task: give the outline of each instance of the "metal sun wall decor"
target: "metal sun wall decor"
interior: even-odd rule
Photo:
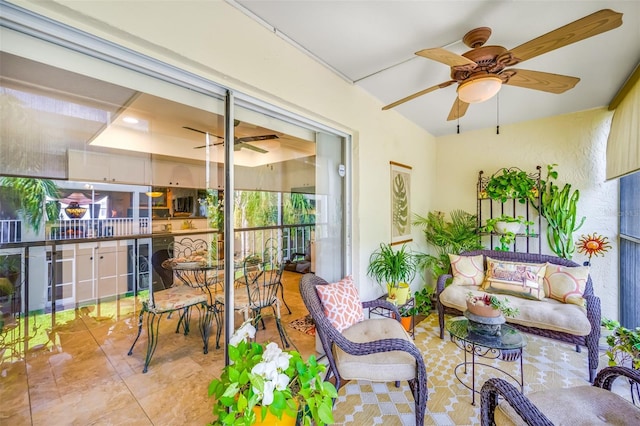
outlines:
[[[412,167],[394,162],[390,162],[390,168],[391,208],[391,229],[392,233],[391,244],[400,244],[412,241],[411,233],[410,206],[410,192],[411,187],[410,182]]]

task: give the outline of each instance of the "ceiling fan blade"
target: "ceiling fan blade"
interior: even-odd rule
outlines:
[[[265,140],[278,139],[279,137],[278,136],[274,134],[273,134],[268,135],[250,136],[246,137],[236,138],[235,143],[236,144],[238,144],[248,142],[262,141]]]
[[[573,88],[581,79],[574,77],[537,71],[518,69],[509,69],[502,73],[508,76],[503,84],[537,90],[558,94],[564,92]]]
[[[470,104],[463,101],[456,97],[456,98],[450,111],[447,121],[451,121],[459,118],[465,115],[468,108]]]
[[[609,9],[603,9],[559,28],[527,42],[510,50],[514,57],[514,61],[508,64],[513,65],[551,51],[599,34],[616,28],[622,24],[622,14]]]
[[[263,154],[264,154],[269,152],[261,148],[251,145],[247,143],[237,142],[234,145],[234,150],[237,151],[244,148],[247,149]]]
[[[442,63],[451,67],[458,66],[471,66],[470,70],[478,66],[477,64],[471,60],[465,57],[441,48],[429,48],[418,51],[414,54]]]
[[[387,110],[406,102],[433,91],[443,88],[447,87],[456,82],[455,80],[451,80],[428,88],[413,94],[409,96],[399,100],[393,103],[383,107],[382,110]]]

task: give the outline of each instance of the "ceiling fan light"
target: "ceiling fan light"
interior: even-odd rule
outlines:
[[[499,77],[493,76],[487,76],[485,77],[473,79],[460,84],[457,90],[459,99],[464,102],[469,103],[478,103],[486,101],[496,95],[499,91],[503,82]]]

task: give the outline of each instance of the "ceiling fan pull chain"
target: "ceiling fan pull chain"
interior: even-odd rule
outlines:
[[[498,135],[500,134],[499,129],[499,92],[496,97],[496,105],[497,115],[496,119],[497,121],[496,134]]]
[[[456,100],[457,112],[457,134],[460,134],[460,125],[459,121],[460,119],[460,115],[459,111],[460,109],[460,103],[459,99]]]

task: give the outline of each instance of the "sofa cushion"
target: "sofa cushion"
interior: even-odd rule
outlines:
[[[482,287],[487,292],[494,293],[509,294],[532,299],[540,300],[545,297],[544,291],[543,280],[545,275],[546,263],[539,264],[516,262],[512,262],[493,259],[488,256],[486,260],[487,266],[485,277]]]
[[[640,424],[640,409],[627,400],[612,392],[598,387],[585,385],[576,387],[556,389],[535,392],[527,395],[530,400],[554,425],[623,425]],[[494,418],[497,425],[521,425],[525,424],[512,407],[505,402],[501,402],[495,412]]]
[[[545,298],[540,301],[505,295],[495,295],[501,299],[508,299],[511,307],[519,309],[519,314],[515,317],[506,317],[507,322],[543,329],[563,332],[574,335],[585,336],[589,334],[592,329],[584,307],[573,304],[566,304],[553,299]],[[440,301],[445,306],[453,308],[462,312],[466,310],[466,297],[469,290],[474,294],[483,295],[481,287],[461,286],[454,286],[450,285],[445,288],[440,295]]]
[[[452,285],[469,285],[476,286],[481,285],[485,277],[484,266],[484,255],[472,256],[462,256],[454,254],[448,254],[449,257],[453,276]]]
[[[549,297],[562,302],[575,304],[583,306],[585,301],[583,295],[589,275],[589,266],[569,267],[547,263],[544,280],[545,294]]]
[[[409,353],[402,351],[390,351],[358,356],[349,354],[334,345],[334,357],[341,376],[347,380],[364,380],[380,382],[409,380],[416,379],[415,358]],[[368,319],[355,324],[342,332],[343,336],[352,342],[361,343],[392,338],[397,338],[413,342],[398,320],[387,318],[379,319]]]
[[[358,322],[364,320],[364,312],[358,291],[354,284],[351,276],[347,276],[338,282],[324,285],[317,285],[316,290],[324,308],[325,314],[334,327],[340,332]]]

